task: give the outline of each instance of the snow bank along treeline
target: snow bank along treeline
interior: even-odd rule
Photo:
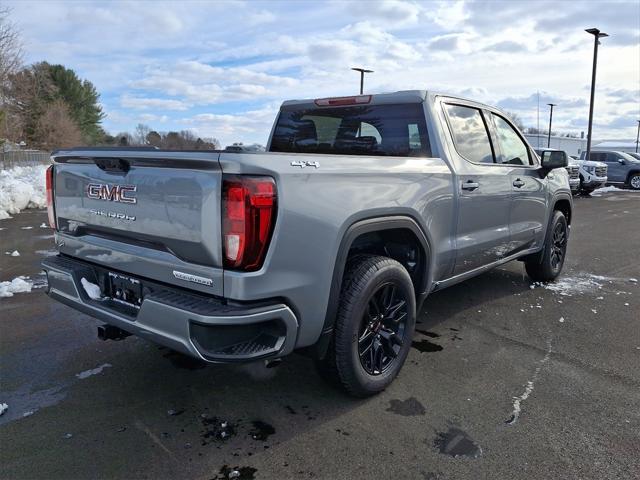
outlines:
[[[25,209],[30,208],[42,208],[46,207],[45,175],[45,171],[48,165],[37,165],[35,166],[15,167],[11,169],[0,170],[0,220],[9,218],[11,214],[16,214]]]

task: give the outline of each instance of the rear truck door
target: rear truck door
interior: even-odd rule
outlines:
[[[511,185],[510,180],[504,169],[494,163],[495,154],[488,130],[486,113],[471,104],[452,99],[451,103],[443,103],[446,119],[453,141],[457,175],[454,178],[459,200],[456,236],[456,258],[453,275],[459,275],[501,259],[509,249],[509,220],[511,193]]]
[[[56,239],[60,252],[113,270],[215,295],[223,296],[223,281],[221,237],[221,189],[222,175],[216,152],[182,152],[151,150],[144,151],[130,150],[62,151],[54,154],[54,204],[58,230]]]
[[[547,214],[547,178],[541,175],[537,160],[522,137],[508,119],[495,113],[491,113],[492,132],[494,136],[494,142],[497,146],[496,161],[508,174],[512,191],[512,198],[509,218],[510,240],[510,248],[506,254],[511,254],[541,245],[543,240],[545,223],[548,219]]]

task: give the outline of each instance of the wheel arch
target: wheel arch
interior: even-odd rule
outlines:
[[[563,196],[562,197],[556,198],[553,204],[553,207],[550,212],[550,219],[553,214],[553,212],[557,210],[562,212],[565,216],[567,220],[567,224],[571,226],[572,214],[572,202],[570,198]]]
[[[640,169],[635,169],[637,170],[632,170],[628,172],[626,180],[625,184],[630,185],[631,180],[632,176],[640,174]]]
[[[337,312],[344,274],[348,259],[351,253],[375,253],[366,249],[353,251],[354,247],[362,246],[370,239],[377,235],[384,239],[393,233],[402,232],[402,240],[409,239],[420,249],[421,258],[416,267],[421,275],[416,278],[412,277],[416,294],[416,306],[419,308],[431,286],[432,280],[432,250],[428,236],[414,218],[404,215],[372,217],[356,221],[347,228],[340,241],[334,265],[329,296],[326,313],[321,335],[317,343],[307,349],[307,353],[316,358],[323,358],[327,350],[332,333]],[[385,254],[393,259],[393,255]]]

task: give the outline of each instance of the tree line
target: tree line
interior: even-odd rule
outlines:
[[[107,136],[105,140],[105,145],[130,146],[147,146],[173,150],[208,150],[220,148],[220,143],[217,139],[209,137],[202,138],[195,135],[192,131],[186,130],[179,131],[159,132],[145,124],[139,123],[136,127],[133,133],[127,132],[120,132],[115,137]]]
[[[24,66],[23,61],[23,52],[18,30],[10,18],[10,9],[0,6],[0,147],[7,141],[17,144],[25,143],[27,147],[51,150],[82,145],[97,146],[117,146],[144,145],[170,149],[208,149],[219,148],[219,142],[213,138],[198,138],[191,130],[158,132],[140,123],[133,133],[122,132],[114,136],[107,133],[100,123],[106,116],[99,101],[100,96],[95,87],[89,80],[81,79],[73,70],[62,65],[55,65],[44,61]]]

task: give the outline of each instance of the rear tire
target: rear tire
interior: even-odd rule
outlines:
[[[318,361],[318,369],[322,377],[340,386],[350,394],[359,397],[371,396],[385,389],[395,378],[402,367],[410,349],[415,325],[416,309],[414,288],[407,270],[398,262],[387,257],[367,255],[359,255],[352,258],[348,263],[343,282],[333,336],[325,359]]]
[[[629,181],[629,185],[631,189],[636,190],[640,190],[640,173],[635,173],[630,176]]]
[[[568,226],[566,218],[561,211],[556,210],[554,212],[547,237],[541,253],[543,257],[537,256],[525,261],[525,268],[528,275],[532,280],[545,282],[554,280],[561,272],[566,256],[566,252],[568,241]]]

